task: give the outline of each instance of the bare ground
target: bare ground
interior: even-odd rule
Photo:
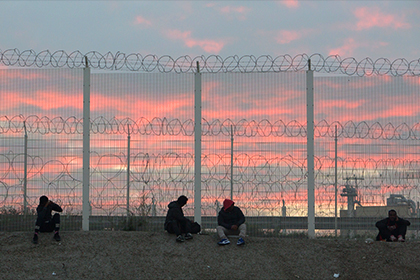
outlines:
[[[409,241],[402,243],[375,242],[367,245],[364,240],[285,238],[248,237],[245,246],[239,247],[235,245],[237,239],[232,239],[232,244],[222,247],[217,245],[216,235],[194,235],[194,239],[183,243],[175,243],[175,236],[162,232],[157,233],[113,231],[92,231],[88,232],[62,232],[62,242],[57,242],[52,239],[52,233],[41,233],[38,245],[31,244],[32,232],[0,232],[0,279],[186,279],[416,279],[420,279],[420,241]]]

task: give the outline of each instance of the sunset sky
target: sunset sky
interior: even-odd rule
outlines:
[[[32,49],[38,52],[45,50],[70,52],[78,50],[84,53],[89,51],[134,53],[164,55],[175,57],[186,55],[194,56],[215,54],[225,57],[232,55],[290,55],[319,53],[325,56],[338,54],[342,57],[354,57],[359,60],[368,57],[375,59],[385,57],[391,60],[402,57],[410,61],[419,58],[420,3],[416,1],[306,1],[293,0],[289,1],[1,1],[2,15],[0,19],[1,50],[17,48],[22,51]]]

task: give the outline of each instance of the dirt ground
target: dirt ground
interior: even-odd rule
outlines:
[[[183,243],[175,243],[175,236],[162,232],[157,233],[114,231],[92,231],[88,232],[62,232],[62,242],[57,242],[52,239],[52,233],[41,233],[38,245],[31,244],[32,232],[0,232],[0,279],[158,279],[416,279],[420,279],[420,241],[415,240],[402,243],[375,242],[369,245],[364,240],[288,238],[276,238],[250,237],[246,239],[246,246],[236,247],[236,239],[232,239],[232,244],[223,247],[217,245],[217,238],[214,234],[206,235],[194,235],[194,239]]]

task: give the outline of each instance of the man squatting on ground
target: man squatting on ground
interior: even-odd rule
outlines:
[[[236,245],[244,245],[245,243],[244,239],[246,235],[246,231],[245,218],[240,208],[235,206],[233,201],[229,199],[225,199],[223,203],[223,208],[219,212],[218,217],[218,221],[217,232],[221,241],[218,242],[219,245],[226,245],[230,243],[226,235],[238,235],[239,233],[239,238]]]
[[[59,233],[60,220],[60,216],[57,212],[52,217],[52,211],[61,212],[63,211],[61,207],[55,203],[49,200],[47,196],[41,196],[39,200],[39,204],[36,210],[37,212],[37,218],[35,226],[35,233],[33,239],[33,243],[36,244],[38,243],[38,232],[50,232],[55,231],[53,238],[57,241],[61,240]]]
[[[404,242],[407,229],[407,226],[410,226],[411,223],[407,220],[401,218],[397,216],[396,210],[389,210],[388,214],[388,218],[381,220],[376,223],[376,227],[380,230],[376,238],[377,241],[400,242]]]
[[[186,196],[182,195],[176,200],[178,201],[173,201],[168,204],[168,210],[165,221],[164,228],[169,233],[173,234],[173,233],[177,235],[176,242],[184,242],[185,240],[189,240],[193,238],[191,231],[191,221],[185,217],[183,212],[182,207],[186,205],[188,200]],[[185,236],[181,236],[184,232]]]

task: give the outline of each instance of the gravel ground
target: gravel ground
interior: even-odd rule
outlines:
[[[0,279],[178,279],[416,279],[420,279],[420,242],[416,240],[402,243],[375,242],[369,245],[364,240],[288,238],[247,237],[245,246],[236,246],[236,239],[232,239],[232,244],[223,247],[217,245],[217,238],[214,234],[206,235],[194,235],[194,239],[183,243],[175,243],[175,236],[162,232],[157,233],[114,231],[97,231],[83,232],[61,232],[62,242],[57,242],[52,239],[52,233],[41,233],[38,245],[31,244],[32,232],[0,232]]]

